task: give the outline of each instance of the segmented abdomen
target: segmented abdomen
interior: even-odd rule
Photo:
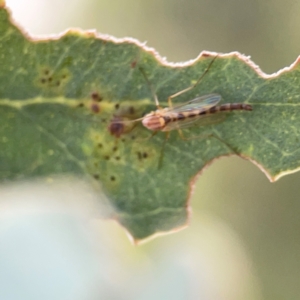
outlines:
[[[228,104],[224,104],[217,106],[212,107],[208,109],[189,111],[191,112],[184,112],[176,114],[177,115],[174,114],[173,113],[171,117],[167,116],[165,117],[164,115],[165,123],[166,123],[183,120],[188,118],[192,118],[198,116],[212,114],[220,112],[228,112],[236,110],[241,110],[252,111],[252,107],[250,104],[238,103],[226,103]]]

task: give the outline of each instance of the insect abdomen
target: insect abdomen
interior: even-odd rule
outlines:
[[[193,113],[190,115],[188,116],[191,117],[192,117],[196,115],[204,115],[211,114],[219,112],[228,112],[236,110],[241,110],[252,111],[252,107],[250,104],[238,103],[226,103],[228,104],[224,104],[217,106],[212,107],[207,110],[203,110],[199,111],[198,112],[197,114]]]
[[[252,111],[252,106],[250,104],[238,103],[228,103],[219,106],[213,107],[208,110],[209,111],[212,113],[219,111],[228,111],[239,110],[243,110]]]

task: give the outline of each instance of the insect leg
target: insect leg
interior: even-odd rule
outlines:
[[[200,77],[195,84],[192,85],[187,88],[176,93],[168,97],[168,102],[170,109],[172,106],[172,99],[194,88],[200,83],[203,78],[207,73],[214,62],[218,56],[218,53],[211,61],[208,66]]]
[[[158,131],[153,131],[150,136],[149,136],[145,138],[140,138],[136,139],[137,142],[141,142],[146,141],[150,139],[158,133]]]
[[[177,129],[180,137],[182,140],[187,140],[184,136],[184,135],[181,129]]]
[[[180,137],[184,140],[187,141],[200,138],[201,139],[210,138],[214,138],[221,142],[222,144],[226,145],[227,148],[235,154],[239,156],[241,154],[237,151],[229,144],[217,135],[214,133],[212,133],[204,135],[200,135],[187,138],[184,137],[181,130],[178,130],[179,132]]]
[[[213,133],[212,132],[211,137],[212,137],[218,140],[222,143],[225,144],[228,149],[235,154],[239,156],[241,154],[236,150],[229,144],[217,135]]]
[[[146,138],[149,139],[150,139],[158,133],[158,131],[153,131],[150,137]]]
[[[166,132],[165,138],[162,146],[159,159],[158,164],[158,168],[159,170],[162,166],[163,159],[165,147],[167,141],[168,141],[170,134],[170,132]]]
[[[147,76],[144,70],[140,67],[139,69],[143,75],[149,87],[155,102],[155,104],[157,108],[158,109],[162,109],[159,104],[159,101],[157,96],[152,85]]]

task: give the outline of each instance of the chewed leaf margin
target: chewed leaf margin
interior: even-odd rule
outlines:
[[[154,169],[152,165],[154,161],[137,167],[132,178],[143,176],[149,172],[148,180],[152,179],[160,190],[156,199],[164,199],[164,203],[147,203],[148,207],[144,206],[145,200],[141,201],[141,196],[134,200],[130,199],[126,202],[128,195],[124,194],[129,183],[124,183],[124,187],[117,192],[113,183],[107,188],[107,182],[102,183],[108,190],[108,194],[117,210],[112,218],[119,222],[129,234],[136,244],[152,237],[180,229],[186,227],[190,214],[190,200],[195,181],[205,168],[216,159],[220,157],[236,154],[256,164],[272,182],[281,177],[299,170],[300,158],[290,158],[279,166],[280,150],[285,151],[287,157],[293,153],[294,149],[290,152],[281,145],[282,137],[276,141],[276,122],[270,118],[270,127],[265,130],[273,130],[271,138],[265,139],[266,135],[263,131],[267,126],[258,124],[263,120],[269,121],[267,117],[273,113],[276,118],[282,110],[267,112],[265,107],[280,103],[289,106],[291,103],[298,107],[298,102],[293,102],[298,96],[298,74],[291,75],[292,71],[298,72],[300,57],[290,66],[270,75],[266,74],[246,56],[236,52],[225,54],[218,54],[218,60],[215,70],[210,73],[204,87],[209,93],[213,87],[213,92],[220,93],[226,102],[235,101],[249,101],[254,108],[253,113],[240,117],[234,114],[228,122],[216,125],[213,129],[215,133],[224,137],[232,149],[216,140],[193,141],[188,144],[172,137],[166,147],[170,154],[165,154],[168,167],[168,175],[172,172],[171,163],[175,163],[177,168],[182,174],[172,174],[170,181],[166,186],[160,186],[166,176]],[[186,81],[195,80],[195,74],[201,74],[211,58],[215,57],[217,53],[204,51],[195,59],[182,63],[170,63],[160,56],[155,50],[132,38],[119,39],[91,31],[83,31],[79,29],[70,29],[55,37],[34,38],[27,35],[27,39],[33,43],[58,41],[69,36],[75,36],[100,40],[117,45],[134,45],[152,62],[148,69],[150,75],[152,68],[161,75],[162,82],[169,82],[167,88],[161,87],[157,91],[163,99],[174,92],[174,88],[186,88],[186,83],[180,80],[186,75]],[[85,149],[91,158],[95,154],[94,161],[100,160],[99,152],[92,151],[98,134],[96,127],[89,130],[90,136],[83,136]],[[285,81],[280,78],[287,75],[287,80],[295,80],[289,91],[290,96],[284,92],[277,99],[262,97],[259,93],[255,94],[258,90],[266,96],[280,92],[277,88],[277,83],[284,85]],[[277,153],[267,150],[270,157],[262,157],[266,154],[260,151],[265,140],[267,145],[274,144],[278,149]],[[144,98],[135,97],[133,103],[143,102],[151,106],[151,93],[145,88]],[[163,137],[154,137],[147,145],[151,151],[158,149]],[[150,195],[152,191],[148,186],[142,191],[138,189],[139,194]],[[180,195],[172,184],[179,182],[182,186]],[[62,99],[53,97],[51,103],[62,104]],[[123,155],[132,160],[132,152],[125,150]],[[172,71],[180,71],[179,75],[173,80],[171,75]],[[111,167],[110,162],[101,163],[107,170]],[[115,171],[121,174],[126,171],[117,166]],[[199,91],[193,91],[190,97],[198,96]],[[103,127],[102,133],[108,136],[107,127]],[[80,101],[77,99],[68,99],[70,103]],[[20,104],[16,100],[15,104],[6,104],[16,107]],[[180,157],[189,150],[190,156]],[[138,62],[147,67],[146,60]],[[140,132],[145,132],[145,128],[139,128]],[[112,107],[111,102],[104,105]],[[172,154],[177,156],[173,162]],[[259,139],[254,139],[256,132]],[[92,173],[96,182],[98,178]],[[4,0],[0,4],[4,8]],[[183,73],[187,70],[194,74],[188,73]],[[292,101],[286,100],[292,96]],[[160,83],[158,79],[154,84]],[[160,191],[164,189],[173,191]],[[139,146],[132,143],[130,145]],[[169,195],[171,200],[167,199]]]

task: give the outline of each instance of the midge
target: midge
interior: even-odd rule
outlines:
[[[237,110],[243,110],[250,111],[252,110],[252,106],[248,104],[238,103],[230,103],[224,104],[217,106],[217,105],[221,100],[221,96],[217,94],[210,94],[200,97],[196,98],[181,105],[173,107],[163,108],[159,108],[155,111],[151,112],[143,117],[142,122],[143,125],[150,130],[155,131],[164,131],[166,132],[177,129],[177,130],[190,127],[202,117],[206,115],[215,114],[213,113]]]
[[[198,85],[209,70],[218,55],[212,59],[212,60],[204,72],[195,84],[168,97],[168,103],[169,107],[164,108],[160,107],[157,96],[154,91],[152,86],[142,68],[140,69],[146,80],[149,86],[156,104],[157,110],[151,112],[140,118],[128,122],[142,121],[143,126],[154,132],[153,135],[160,131],[167,132],[174,130],[178,130],[182,139],[183,137],[181,129],[190,127],[202,119],[206,116],[220,112],[228,112],[236,110],[240,110],[251,111],[253,107],[249,104],[239,103],[229,103],[216,106],[221,100],[221,96],[217,94],[211,94],[199,97],[179,105],[173,107],[172,103],[172,99],[194,88]]]

